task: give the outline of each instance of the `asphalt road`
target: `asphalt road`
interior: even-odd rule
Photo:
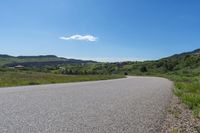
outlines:
[[[171,91],[172,83],[167,79],[151,77],[131,77],[124,79],[76,83],[60,84],[19,87],[5,88],[0,88],[0,133],[56,133],[155,133],[160,132],[160,128],[165,115],[166,108],[171,97]]]

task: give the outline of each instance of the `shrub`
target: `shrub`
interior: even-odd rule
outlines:
[[[141,72],[147,72],[147,67],[146,66],[142,66],[140,69]]]

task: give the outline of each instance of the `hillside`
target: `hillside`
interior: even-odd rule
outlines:
[[[50,65],[50,66],[54,65],[63,64],[76,64],[85,63],[94,62],[92,61],[87,61],[72,59],[68,59],[60,57],[58,57],[54,55],[48,55],[32,56],[16,56],[18,57],[7,55],[0,55],[0,66],[9,66],[22,65],[28,67],[33,66],[37,66],[35,67],[39,66]]]
[[[173,55],[173,56],[167,58],[180,57],[181,57],[189,55],[199,55],[200,53],[200,48],[193,51],[187,52],[186,52],[178,54]]]
[[[168,71],[183,71],[181,72],[186,73],[190,74],[188,73],[194,74],[194,72],[199,74],[200,66],[200,49],[196,49],[196,50],[190,52],[186,52],[184,53],[178,54],[162,59],[158,60],[156,64],[157,68],[163,67]]]
[[[165,73],[172,72],[178,72],[188,74],[192,74],[197,73],[195,74],[200,74],[200,49],[195,50],[190,52],[187,52],[179,54],[175,54],[175,55],[164,58],[154,61],[148,61],[137,63],[131,63],[132,65],[132,67],[145,67],[147,68],[147,72]]]
[[[96,64],[95,66],[91,66],[94,68],[87,66],[85,67],[92,69],[91,71],[94,71],[98,73],[118,73],[122,74],[125,73],[133,75],[148,75],[161,74],[172,73],[188,75],[199,75],[200,73],[200,49],[198,49],[191,52],[187,52],[171,56],[157,60],[151,61],[144,61],[142,62],[138,61],[120,62],[110,63],[106,63]],[[84,67],[80,67],[76,70],[79,71],[84,71]],[[71,67],[67,67],[68,70]]]

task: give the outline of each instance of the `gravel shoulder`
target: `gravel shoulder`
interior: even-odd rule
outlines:
[[[170,106],[169,106],[167,110],[167,114],[165,120],[163,124],[162,131],[160,132],[165,133],[200,133],[200,120],[194,116],[191,110],[185,105],[181,102],[179,98],[174,95],[173,95]]]

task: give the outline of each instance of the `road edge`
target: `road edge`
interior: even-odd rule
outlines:
[[[182,103],[178,97],[173,94],[170,105],[169,106],[167,109],[166,114],[166,116],[161,129],[161,133],[200,133],[200,121],[196,118],[195,117],[192,112],[188,107],[188,106]]]

